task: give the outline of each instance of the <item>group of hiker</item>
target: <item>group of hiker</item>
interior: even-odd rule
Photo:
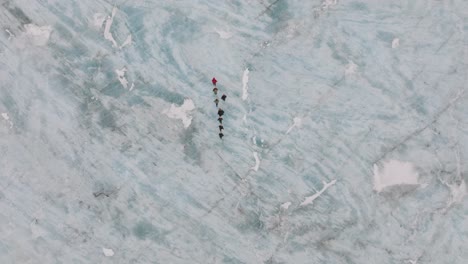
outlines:
[[[214,101],[215,104],[218,109],[218,120],[220,124],[219,125],[219,135],[220,139],[222,139],[224,135],[223,133],[224,129],[222,122],[223,120],[224,110],[222,110],[219,106],[220,101],[218,98],[218,88],[216,87],[217,81],[213,76],[212,83],[214,85],[213,92],[216,97],[216,98]],[[221,97],[221,100],[225,101],[227,97],[224,93]]]

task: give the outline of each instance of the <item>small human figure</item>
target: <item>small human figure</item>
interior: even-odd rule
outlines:
[[[220,123],[221,124],[222,124],[223,118],[221,116],[217,119]]]
[[[222,100],[225,101],[227,97],[224,93],[221,97]]]
[[[224,112],[221,108],[219,108],[218,113],[218,114],[220,117],[223,116]]]
[[[213,90],[214,94],[217,95],[218,89],[219,88],[214,87]]]
[[[225,130],[224,129],[223,125],[219,125],[219,129],[221,133],[223,131],[221,130]]]
[[[217,97],[214,101],[216,105],[217,108],[218,106],[219,100]]]
[[[215,77],[213,77],[212,81],[213,85],[217,86],[216,85],[217,81]]]
[[[221,131],[219,134],[220,139],[222,139],[222,138],[224,135]]]

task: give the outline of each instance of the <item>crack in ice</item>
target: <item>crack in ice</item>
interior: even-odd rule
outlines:
[[[324,185],[322,189],[313,195],[305,198],[305,199],[300,205],[300,206],[304,206],[310,204],[312,204],[314,200],[321,196],[328,188],[332,186],[336,183],[336,179],[335,179],[328,183],[327,183],[324,181],[322,182]]]

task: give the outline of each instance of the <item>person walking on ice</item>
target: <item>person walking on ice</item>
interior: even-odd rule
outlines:
[[[216,104],[216,108],[217,106],[218,108],[219,100],[217,97],[214,101],[214,103]]]
[[[220,117],[223,116],[224,112],[221,108],[219,108],[218,113],[218,114]]]
[[[212,82],[215,87],[216,85],[217,81],[215,77],[213,77]]]
[[[224,129],[223,125],[219,125],[219,129],[221,133]]]
[[[222,100],[225,101],[227,97],[224,93],[221,97]]]
[[[213,89],[214,94],[217,95],[218,89],[219,88],[215,87]]]
[[[222,124],[223,118],[221,116],[216,120],[218,120],[220,124]]]
[[[219,134],[220,139],[222,139],[224,135],[221,131]]]

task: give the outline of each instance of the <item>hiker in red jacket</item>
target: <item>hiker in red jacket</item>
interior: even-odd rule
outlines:
[[[214,86],[215,84],[215,87],[217,82],[216,78],[213,77],[212,82]]]

